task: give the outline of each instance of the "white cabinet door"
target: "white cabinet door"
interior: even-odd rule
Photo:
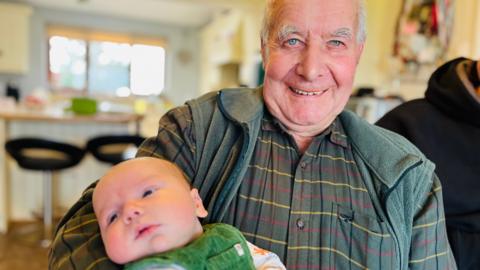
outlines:
[[[29,45],[29,17],[33,10],[28,6],[10,3],[0,3],[0,73],[22,74],[28,72],[28,65],[29,55],[28,51]]]

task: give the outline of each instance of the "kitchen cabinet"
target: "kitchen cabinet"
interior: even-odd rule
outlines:
[[[260,62],[260,43],[259,36],[262,14],[262,8],[254,8],[256,9],[234,10],[225,11],[214,16],[213,20],[203,28],[200,37],[202,46],[201,55],[201,68],[200,91],[202,93],[228,87],[235,87],[239,85],[256,86],[257,79],[255,77],[257,68]]]
[[[32,8],[25,5],[10,3],[0,3],[0,73],[17,74],[23,74],[28,72],[29,64],[29,18],[32,12]]]

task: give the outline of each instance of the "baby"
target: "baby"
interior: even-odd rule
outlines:
[[[275,254],[263,250],[247,242],[241,233],[231,225],[216,223],[202,227],[199,219],[207,216],[207,211],[204,207],[197,189],[191,188],[180,169],[172,163],[161,159],[144,157],[125,161],[115,166],[101,178],[95,189],[93,196],[93,205],[95,214],[99,223],[101,235],[107,254],[111,260],[119,264],[128,264],[126,268],[139,269],[146,269],[167,267],[181,269],[201,269],[209,267],[215,269],[286,269]]]

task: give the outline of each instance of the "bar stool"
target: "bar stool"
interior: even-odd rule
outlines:
[[[57,171],[72,167],[76,165],[81,161],[85,154],[85,150],[73,145],[60,142],[37,138],[18,138],[7,141],[5,145],[6,150],[17,163],[20,167],[28,170],[43,171],[43,224],[44,234],[40,244],[44,247],[48,247],[51,241],[52,231],[53,210],[52,193],[52,189],[53,173]]]
[[[119,163],[127,159],[125,152],[130,146],[138,147],[146,139],[139,135],[104,135],[92,138],[88,141],[86,147],[87,151],[91,153],[97,160],[108,163],[114,165]]]

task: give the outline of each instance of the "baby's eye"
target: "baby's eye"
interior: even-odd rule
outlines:
[[[143,193],[142,198],[148,197],[149,196],[153,194],[155,190],[153,189],[149,189],[147,190]]]
[[[117,219],[118,215],[116,213],[114,214],[113,214],[109,217],[107,222],[108,224],[108,225],[112,223]]]

